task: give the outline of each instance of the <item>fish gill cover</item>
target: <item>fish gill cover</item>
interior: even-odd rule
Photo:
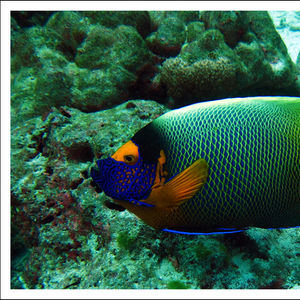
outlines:
[[[240,96],[275,95],[300,96],[299,56],[293,54],[291,60],[287,47],[278,32],[288,33],[299,37],[299,12],[271,13],[278,30],[277,32],[268,12],[227,11],[171,11],[99,12],[93,11],[27,12],[12,12],[11,21],[11,222],[12,268],[11,287],[18,289],[62,289],[103,288],[164,289],[168,288],[217,289],[299,288],[300,276],[299,250],[300,229],[275,230],[253,229],[232,235],[206,236],[182,236],[164,232],[156,232],[127,211],[112,210],[103,204],[109,200],[104,193],[92,186],[89,169],[97,159],[110,156],[138,130],[170,109],[201,101]]]

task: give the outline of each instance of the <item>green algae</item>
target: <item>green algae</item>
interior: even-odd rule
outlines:
[[[118,234],[116,240],[119,247],[126,250],[131,251],[136,247],[136,243],[137,237],[135,237],[126,232],[123,231]]]
[[[148,36],[146,40],[147,41],[147,45],[152,52],[159,55],[164,56],[175,56],[179,53],[182,46],[186,39],[186,33],[185,26],[184,22],[178,18],[170,17],[164,20],[159,26],[157,31]]]
[[[204,260],[206,259],[213,254],[213,250],[204,245],[202,242],[199,242],[197,246],[195,246],[195,251],[194,249],[197,258],[200,260]]]
[[[188,288],[185,284],[180,281],[176,280],[171,280],[173,281],[169,281],[167,284],[167,288],[170,289],[188,289]]]
[[[195,40],[198,40],[199,38],[205,30],[205,26],[203,22],[192,22],[188,24],[187,29],[187,42],[189,43]]]

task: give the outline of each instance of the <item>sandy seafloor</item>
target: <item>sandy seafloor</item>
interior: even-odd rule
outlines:
[[[281,36],[286,45],[289,54],[292,60],[296,62],[299,54],[300,42],[300,13],[297,11],[269,11],[277,30]]]

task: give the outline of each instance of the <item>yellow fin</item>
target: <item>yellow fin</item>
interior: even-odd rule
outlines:
[[[177,175],[171,180],[165,184],[153,189],[150,194],[148,198],[144,200],[147,203],[154,205],[158,208],[175,208],[186,201],[194,196],[197,191],[204,185],[207,180],[208,174],[208,166],[207,162],[203,159],[199,159],[193,163],[190,167],[186,168],[184,171]]]

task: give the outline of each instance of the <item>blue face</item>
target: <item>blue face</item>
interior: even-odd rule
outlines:
[[[116,160],[112,158],[103,159],[97,161],[98,171],[95,167],[91,169],[91,176],[94,182],[98,184],[101,189],[110,197],[117,200],[125,200],[129,201],[146,199],[149,195],[155,178],[156,170],[156,163],[145,163],[140,157],[134,165],[129,165],[124,162]]]

